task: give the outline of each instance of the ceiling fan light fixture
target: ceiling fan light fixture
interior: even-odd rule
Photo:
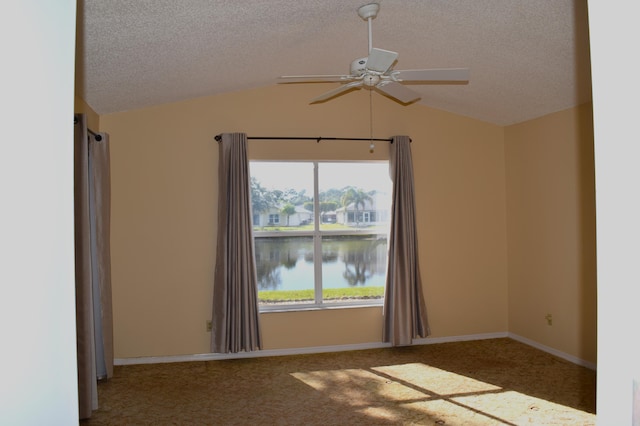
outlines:
[[[365,87],[368,88],[372,88],[376,86],[380,81],[380,76],[373,74],[369,73],[364,76],[363,82]]]

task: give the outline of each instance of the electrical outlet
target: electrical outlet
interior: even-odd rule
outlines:
[[[549,326],[552,326],[552,323],[553,319],[551,314],[547,314],[545,317]]]
[[[207,320],[206,323],[206,331],[208,332],[212,331],[212,322],[211,320]]]

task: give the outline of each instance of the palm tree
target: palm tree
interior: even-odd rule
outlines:
[[[350,186],[342,196],[342,203],[345,208],[345,213],[348,206],[353,204],[355,209],[355,218],[356,226],[359,226],[359,221],[358,208],[360,205],[364,209],[367,201],[372,203],[373,199],[370,194],[361,189],[356,189]]]
[[[287,226],[289,226],[289,220],[290,216],[294,214],[296,212],[295,208],[296,207],[289,203],[288,203],[281,209],[281,213],[287,216]]]
[[[263,187],[260,183],[255,177],[251,177],[250,180],[251,200],[252,206],[252,210],[254,214],[258,214],[266,212],[270,207],[272,203],[270,199],[271,198],[268,190]]]

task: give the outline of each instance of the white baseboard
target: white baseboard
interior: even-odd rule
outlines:
[[[553,348],[547,346],[534,341],[512,333],[508,333],[508,337],[512,339],[528,345],[573,363],[593,370],[597,370],[597,365],[593,363],[563,352]]]
[[[489,333],[469,335],[463,335],[443,337],[430,337],[419,339],[414,339],[413,343],[418,345],[443,343],[456,342],[466,341],[483,340],[489,339],[504,338],[508,337],[508,332],[497,332],[495,333]]]
[[[114,365],[160,364],[165,363],[200,361],[222,360],[276,356],[310,354],[347,351],[383,348],[391,347],[390,343],[378,342],[369,343],[298,348],[282,349],[270,349],[251,352],[245,352],[225,354],[210,353],[186,355],[141,357],[129,358],[114,358]],[[430,337],[419,339],[414,339],[413,345],[422,345],[455,342],[504,338],[508,337],[579,365],[595,370],[596,365],[517,335],[505,332],[441,337]]]
[[[186,355],[141,357],[129,358],[118,358],[114,359],[114,365],[126,365],[149,364],[179,362],[221,360],[275,356],[294,355],[335,352],[361,350],[391,347],[391,344],[382,342],[373,342],[370,343],[313,347],[278,349],[270,349],[251,352],[245,352],[224,354],[210,353]],[[413,344],[417,345],[486,339],[507,337],[507,333],[492,333],[484,334],[435,338],[414,339]]]
[[[229,354],[210,353],[186,355],[151,357],[121,358],[114,359],[114,365],[124,365],[147,364],[198,361],[220,360],[252,358],[275,356],[295,355],[347,351],[382,348],[391,346],[391,344],[380,342],[371,343],[329,346],[296,348],[284,349],[269,349],[250,352],[228,353]]]

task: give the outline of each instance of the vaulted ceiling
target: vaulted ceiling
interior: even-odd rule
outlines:
[[[99,114],[108,114],[193,98],[274,85],[280,75],[348,74],[351,61],[368,55],[368,25],[356,12],[368,0],[79,0],[76,79],[78,94]],[[469,83],[462,85],[410,85],[422,97],[417,103],[501,125],[510,125],[591,101],[587,0],[378,0],[380,12],[372,22],[372,46],[400,53],[395,69],[452,68],[469,68]],[[338,86],[335,82],[315,85],[318,95]]]

